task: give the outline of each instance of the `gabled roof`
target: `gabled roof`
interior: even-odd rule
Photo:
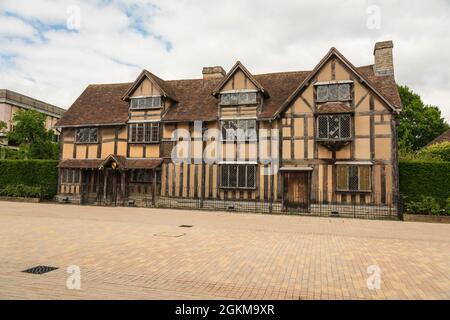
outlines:
[[[128,119],[128,103],[122,99],[124,95],[130,87],[132,83],[120,83],[114,84],[89,85],[66,112],[60,120],[56,123],[56,127],[72,127],[94,125],[116,125],[125,124]]]
[[[427,146],[428,146],[445,142],[450,142],[450,129],[449,129],[442,134],[427,144]]]
[[[222,80],[216,87],[213,91],[212,95],[216,96],[223,87],[238,70],[241,70],[252,83],[268,97],[268,93],[264,88],[250,72],[245,67],[239,60],[235,64]]]
[[[115,84],[95,85],[90,85],[86,89],[58,122],[56,126],[65,127],[71,127],[95,125],[125,125],[128,120],[128,112],[129,104],[123,98],[133,90],[138,80],[146,76],[153,80],[156,85],[169,97],[173,97],[174,103],[165,112],[162,117],[162,121],[192,121],[196,120],[209,121],[218,119],[218,100],[210,93],[217,92],[227,79],[204,79],[162,80],[144,69],[136,82]],[[334,56],[350,69],[360,81],[364,83],[384,101],[392,110],[397,111],[401,109],[401,102],[396,83],[393,75],[375,76],[373,65],[355,67],[333,47],[316,67],[313,71],[302,71],[282,72],[253,75],[249,74],[257,87],[264,89],[266,93],[270,91],[270,96],[266,96],[258,116],[261,119],[273,119],[290,103],[313,78],[323,64]],[[248,71],[239,62],[233,67],[236,71],[240,67],[247,76]],[[227,74],[227,78],[232,74],[233,69]]]
[[[358,77],[361,82],[366,84],[371,90],[395,112],[398,112],[401,108],[401,101],[399,104],[400,99],[397,100],[398,105],[395,104],[393,100],[392,101],[393,96],[391,96],[391,100],[384,95],[374,83],[367,78],[351,63],[333,46],[309,74],[292,93],[286,100],[279,108],[274,115],[276,116],[288,106],[309,83],[312,79],[331,58],[335,57],[338,59]],[[390,79],[388,76],[381,76],[384,77],[388,77],[385,79]],[[394,91],[397,91],[396,87]],[[392,83],[395,84],[395,81]],[[398,97],[398,91],[397,94]]]
[[[176,97],[174,92],[173,90],[168,83],[147,70],[144,69],[141,73],[137,78],[133,84],[126,93],[123,98],[126,100],[128,99],[131,93],[135,91],[145,78],[147,78],[161,91],[164,96],[176,101]]]

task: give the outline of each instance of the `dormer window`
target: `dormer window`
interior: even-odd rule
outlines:
[[[351,100],[351,83],[333,83],[331,84],[321,84],[317,85],[316,96],[316,102],[344,101]]]
[[[156,108],[160,108],[162,105],[162,101],[161,96],[155,96],[153,97],[152,97],[131,98],[130,104],[130,108],[133,109],[143,109]]]
[[[256,104],[257,102],[257,93],[255,92],[238,92],[234,93],[222,93],[220,96],[220,104],[223,105],[237,105]]]

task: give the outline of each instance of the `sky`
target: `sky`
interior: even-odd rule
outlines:
[[[254,74],[298,70],[311,70],[333,45],[356,66],[373,64],[373,47],[376,41],[393,40],[395,77],[399,84],[407,85],[422,96],[425,103],[439,106],[445,119],[450,123],[450,0],[392,0],[388,1],[366,0],[267,1],[233,0],[226,1],[206,0],[153,0],[83,0],[0,0],[0,87],[16,91],[67,109],[90,83],[133,82],[144,67],[165,80],[176,79],[201,78],[202,67],[220,65],[228,71],[238,59]]]

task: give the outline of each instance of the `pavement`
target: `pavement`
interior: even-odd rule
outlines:
[[[450,299],[450,224],[309,217],[305,216],[252,214],[165,209],[82,206],[45,203],[37,204],[0,201],[0,299]],[[37,265],[55,266],[59,269],[40,275],[20,272]],[[193,227],[179,227],[186,224]]]

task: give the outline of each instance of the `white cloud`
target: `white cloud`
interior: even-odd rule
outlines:
[[[430,2],[401,0],[385,2],[374,0],[351,0],[341,1],[321,0],[312,2],[259,0],[224,1],[178,0],[109,0],[78,1],[74,0],[53,1],[49,0],[2,0],[0,7],[0,38],[8,41],[0,41],[0,87],[6,87],[65,107],[69,107],[88,83],[133,81],[143,67],[166,79],[201,77],[201,67],[209,65],[221,65],[228,69],[239,59],[254,73],[312,69],[331,46],[338,47],[356,66],[373,63],[372,50],[375,41],[390,39],[394,41],[395,68],[397,81],[412,88],[424,98],[425,102],[439,106],[449,121],[450,117],[449,105],[450,69],[442,66],[450,65],[450,32],[450,4],[444,0]],[[69,17],[68,8],[73,5],[80,7],[80,29],[77,33],[64,28]],[[368,16],[366,9],[372,5],[379,6],[381,15],[380,29],[368,29],[366,23]]]

